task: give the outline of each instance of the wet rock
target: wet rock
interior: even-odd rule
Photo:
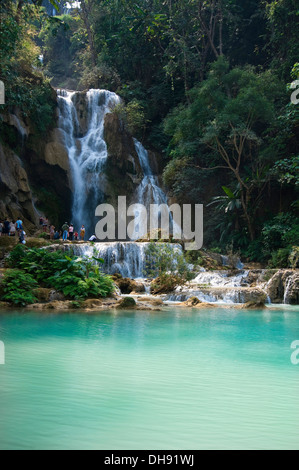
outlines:
[[[299,271],[288,278],[288,280],[286,284],[285,293],[284,299],[285,303],[293,305],[299,305]]]
[[[157,306],[161,306],[163,305],[163,301],[162,300],[158,298],[148,297],[138,297],[137,301],[143,303],[148,304],[146,305]]]
[[[258,302],[250,301],[246,303],[241,307],[244,309],[264,309],[266,308],[265,303],[261,302]]]
[[[51,290],[49,297],[49,301],[51,302],[56,301],[62,301],[66,300],[64,295],[62,293],[55,290]]]
[[[280,270],[275,273],[268,283],[266,287],[266,291],[270,298],[272,303],[283,303],[285,295],[287,285],[290,279],[294,276],[295,272],[294,270]],[[290,293],[293,300],[296,295],[296,282],[294,282],[293,287],[290,291]]]
[[[133,292],[138,293],[145,292],[145,288],[143,284],[139,283],[134,280],[127,278],[114,278],[116,284],[119,288],[122,294],[130,294]]]
[[[87,309],[92,309],[101,308],[102,310],[103,304],[102,300],[98,299],[86,299],[82,304],[82,308]]]
[[[116,306],[117,309],[129,309],[136,308],[137,305],[135,299],[131,297],[126,297],[122,299]]]
[[[202,303],[197,297],[192,297],[186,301],[185,304],[188,307],[194,307]]]

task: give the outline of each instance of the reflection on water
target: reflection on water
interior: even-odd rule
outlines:
[[[248,312],[218,309],[206,311],[186,310],[172,308],[163,312],[110,312],[98,314],[63,314],[11,313],[0,316],[0,340],[4,341],[6,352],[6,366],[0,366],[0,449],[49,449],[159,449],[246,448],[299,448],[297,432],[299,376],[299,367],[291,364],[291,343],[299,337],[299,311],[294,308]]]

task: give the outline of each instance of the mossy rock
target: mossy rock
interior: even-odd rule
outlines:
[[[265,303],[261,301],[260,302],[250,301],[246,303],[245,303],[242,308],[245,309],[265,309],[266,307]]]
[[[151,293],[154,295],[166,294],[170,293],[174,291],[178,284],[178,279],[174,276],[169,276],[165,277],[159,277],[154,280],[151,284]]]
[[[185,302],[185,305],[189,307],[194,307],[202,303],[198,298],[194,296],[195,297],[192,297]]]
[[[116,307],[118,309],[129,309],[136,308],[136,302],[134,298],[130,297],[124,297]]]

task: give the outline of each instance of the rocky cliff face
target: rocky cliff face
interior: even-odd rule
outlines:
[[[63,145],[59,132],[55,129],[42,136],[36,134],[30,123],[23,121],[17,111],[0,116],[2,120],[0,128],[1,143],[0,148],[0,219],[8,218],[15,219],[21,215],[25,223],[28,234],[34,231],[38,222],[39,212],[47,216],[57,227],[70,211],[71,199],[71,193],[69,179],[69,171],[68,156]]]
[[[107,163],[105,171],[107,175],[107,183],[106,193],[107,199],[110,203],[115,205],[118,196],[127,196],[129,202],[142,178],[142,172],[132,136],[127,132],[118,118],[116,114],[107,114],[105,118],[104,131],[104,138],[107,144],[108,156]]]
[[[299,270],[279,270],[270,280],[266,286],[266,290],[270,298],[272,303],[285,303],[295,305],[299,304]]]

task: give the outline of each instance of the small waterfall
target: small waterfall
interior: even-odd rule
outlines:
[[[68,249],[73,249],[75,255],[85,257],[93,257],[96,251],[96,256],[101,258],[104,260],[103,271],[108,274],[112,275],[118,273],[124,277],[134,279],[147,277],[146,269],[147,261],[146,251],[150,243],[120,242],[109,242],[105,243],[102,243],[75,245]],[[169,244],[174,251],[182,250],[181,246],[176,244]]]
[[[141,204],[146,207],[148,213],[149,215],[150,205],[154,204],[158,206],[164,205],[167,206],[167,211],[170,219],[170,234],[173,233],[174,223],[172,215],[169,210],[167,197],[165,193],[162,189],[160,185],[158,177],[154,175],[150,164],[148,151],[146,150],[140,142],[134,139],[135,147],[139,160],[142,171],[144,176],[140,184],[137,189],[135,196],[135,199],[137,199],[137,203]],[[144,227],[143,231],[145,231],[143,235],[147,235],[149,231],[149,227]],[[159,212],[159,216],[161,216],[161,212]]]
[[[200,285],[210,287],[221,287],[225,288],[232,287],[239,287],[247,285],[246,280],[250,271],[244,271],[232,276],[226,272],[218,271],[214,271],[212,272],[203,272],[199,273],[197,277],[192,281],[192,284]]]
[[[141,143],[134,139],[136,151],[138,155],[141,168],[144,176],[137,190],[137,202],[144,205],[149,211],[150,204],[167,204],[167,197],[161,188],[159,184],[158,177],[154,175],[150,165],[148,152]]]
[[[87,118],[88,120],[87,131],[83,137],[78,137],[79,133],[79,121],[74,101],[75,92],[71,92],[64,90],[58,90],[59,120],[59,126],[63,135],[65,145],[68,152],[72,175],[73,192],[74,196],[72,214],[72,222],[77,230],[84,224],[89,237],[94,231],[95,223],[94,212],[97,205],[103,202],[103,198],[105,186],[105,179],[103,171],[108,155],[107,150],[107,146],[104,140],[104,123],[105,115],[111,111],[111,108],[120,102],[120,98],[114,93],[104,90],[89,90],[86,95],[88,114]]]

